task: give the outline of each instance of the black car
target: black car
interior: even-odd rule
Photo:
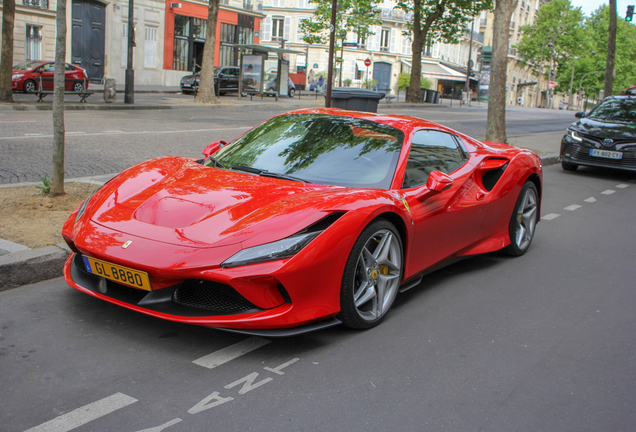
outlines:
[[[223,95],[229,91],[238,92],[238,87],[240,71],[238,67],[227,66],[225,67],[218,67],[214,69],[214,80],[215,92],[217,95]],[[197,73],[184,76],[181,80],[180,85],[182,93],[194,93],[198,90],[200,78],[200,73]],[[243,96],[247,95],[245,92]]]
[[[579,111],[575,115],[579,120],[570,126],[562,140],[560,154],[563,170],[575,171],[579,165],[614,168],[632,171],[636,171],[636,97],[628,96],[612,96],[605,99],[588,114]]]

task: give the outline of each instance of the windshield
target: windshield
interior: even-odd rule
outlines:
[[[364,120],[338,116],[307,114],[295,114],[276,117],[246,133],[224,148],[215,155],[215,159],[226,168],[237,165],[295,177],[311,183],[342,186],[383,188],[389,189],[402,146],[404,134],[399,130],[392,127]],[[208,161],[207,166],[215,166],[214,161]]]
[[[38,66],[43,62],[40,61],[27,61],[29,62],[24,62],[13,66],[13,70],[30,70]]]
[[[590,113],[589,118],[594,118],[604,120],[608,120],[622,122],[636,122],[636,99],[616,99],[612,98],[604,101],[599,105]]]

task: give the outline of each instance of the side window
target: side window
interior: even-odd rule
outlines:
[[[453,135],[443,132],[431,130],[419,130],[414,135],[410,150],[403,184],[402,188],[409,188],[419,186],[425,184],[430,173],[436,170],[445,173],[450,173],[463,164],[466,158],[456,139]]]
[[[72,71],[77,69],[73,66],[68,64],[65,64],[65,70],[68,71]]]
[[[43,73],[44,72],[54,72],[55,64],[53,63],[49,63],[42,66]]]
[[[239,76],[239,69],[237,68],[232,68],[230,71],[231,75],[235,76]]]

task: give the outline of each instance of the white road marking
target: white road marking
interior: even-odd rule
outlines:
[[[267,383],[273,381],[273,378],[269,377],[262,380],[256,383],[254,383],[259,374],[258,372],[254,372],[232,383],[225,386],[224,389],[230,389],[242,383],[244,384],[239,391],[239,394],[242,395]]]
[[[564,208],[564,210],[573,211],[578,209],[582,206],[574,204]]]
[[[594,197],[591,197],[584,200],[584,201],[589,203],[593,203],[597,201]]]
[[[74,410],[33,428],[29,429],[24,432],[64,432],[69,431],[115,411],[137,402],[137,400],[122,393],[117,393]]]
[[[188,414],[195,414],[231,401],[235,399],[232,397],[226,397],[228,398],[221,397],[219,392],[215,391],[207,397],[188,410]],[[211,401],[215,401],[211,403]]]
[[[552,220],[560,216],[560,214],[557,214],[552,213],[545,215],[540,218],[543,220]]]
[[[250,352],[270,343],[272,341],[258,337],[252,337],[222,349],[193,361],[196,364],[211,369],[221,365]]]
[[[170,421],[159,426],[142,430],[136,431],[139,432],[160,432],[169,427],[178,423],[182,421],[182,419],[181,418],[177,418]]]
[[[602,192],[601,193],[601,194],[608,195],[614,194],[616,192],[613,190],[609,189],[607,190],[606,190]]]
[[[264,367],[265,370],[275,373],[279,375],[284,375],[284,372],[281,372],[282,369],[300,360],[300,358],[295,358],[275,368]]]
[[[70,132],[66,132],[66,135],[73,134],[86,134],[86,132],[79,131],[75,132],[68,131]]]
[[[120,130],[106,130],[102,132],[106,133],[124,133],[124,131]]]
[[[247,126],[245,127],[223,128],[201,129],[195,130],[189,129],[185,130],[163,131],[155,131],[117,132],[112,132],[84,133],[81,135],[90,136],[96,136],[113,135],[124,134],[128,135],[151,134],[169,134],[210,132],[221,131],[243,130],[251,128]],[[0,140],[25,139],[36,137],[52,138],[55,135],[31,134],[25,134],[25,136],[0,137]]]
[[[0,123],[35,123],[38,121],[0,121]]]
[[[621,184],[614,186],[617,188],[623,189],[628,187],[630,185],[626,184]]]

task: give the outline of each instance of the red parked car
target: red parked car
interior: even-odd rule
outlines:
[[[29,61],[13,66],[12,81],[12,91],[19,92],[31,93],[39,89],[40,77],[42,80],[42,90],[53,90],[53,80],[55,64],[54,62],[37,61]],[[88,78],[84,69],[71,64],[65,63],[65,90],[78,92],[88,89]]]
[[[73,252],[64,265],[64,279],[77,290],[120,306],[163,319],[257,335],[286,336],[339,324],[361,329],[379,324],[400,292],[417,285],[426,273],[455,259],[504,249],[511,256],[522,256],[529,248],[539,219],[542,190],[542,167],[540,158],[532,152],[503,144],[481,142],[435,123],[411,117],[322,108],[296,111],[271,118],[227,144],[217,140],[203,151],[204,158],[160,157],[138,164],[116,176],[75,209],[63,226],[63,237]]]

